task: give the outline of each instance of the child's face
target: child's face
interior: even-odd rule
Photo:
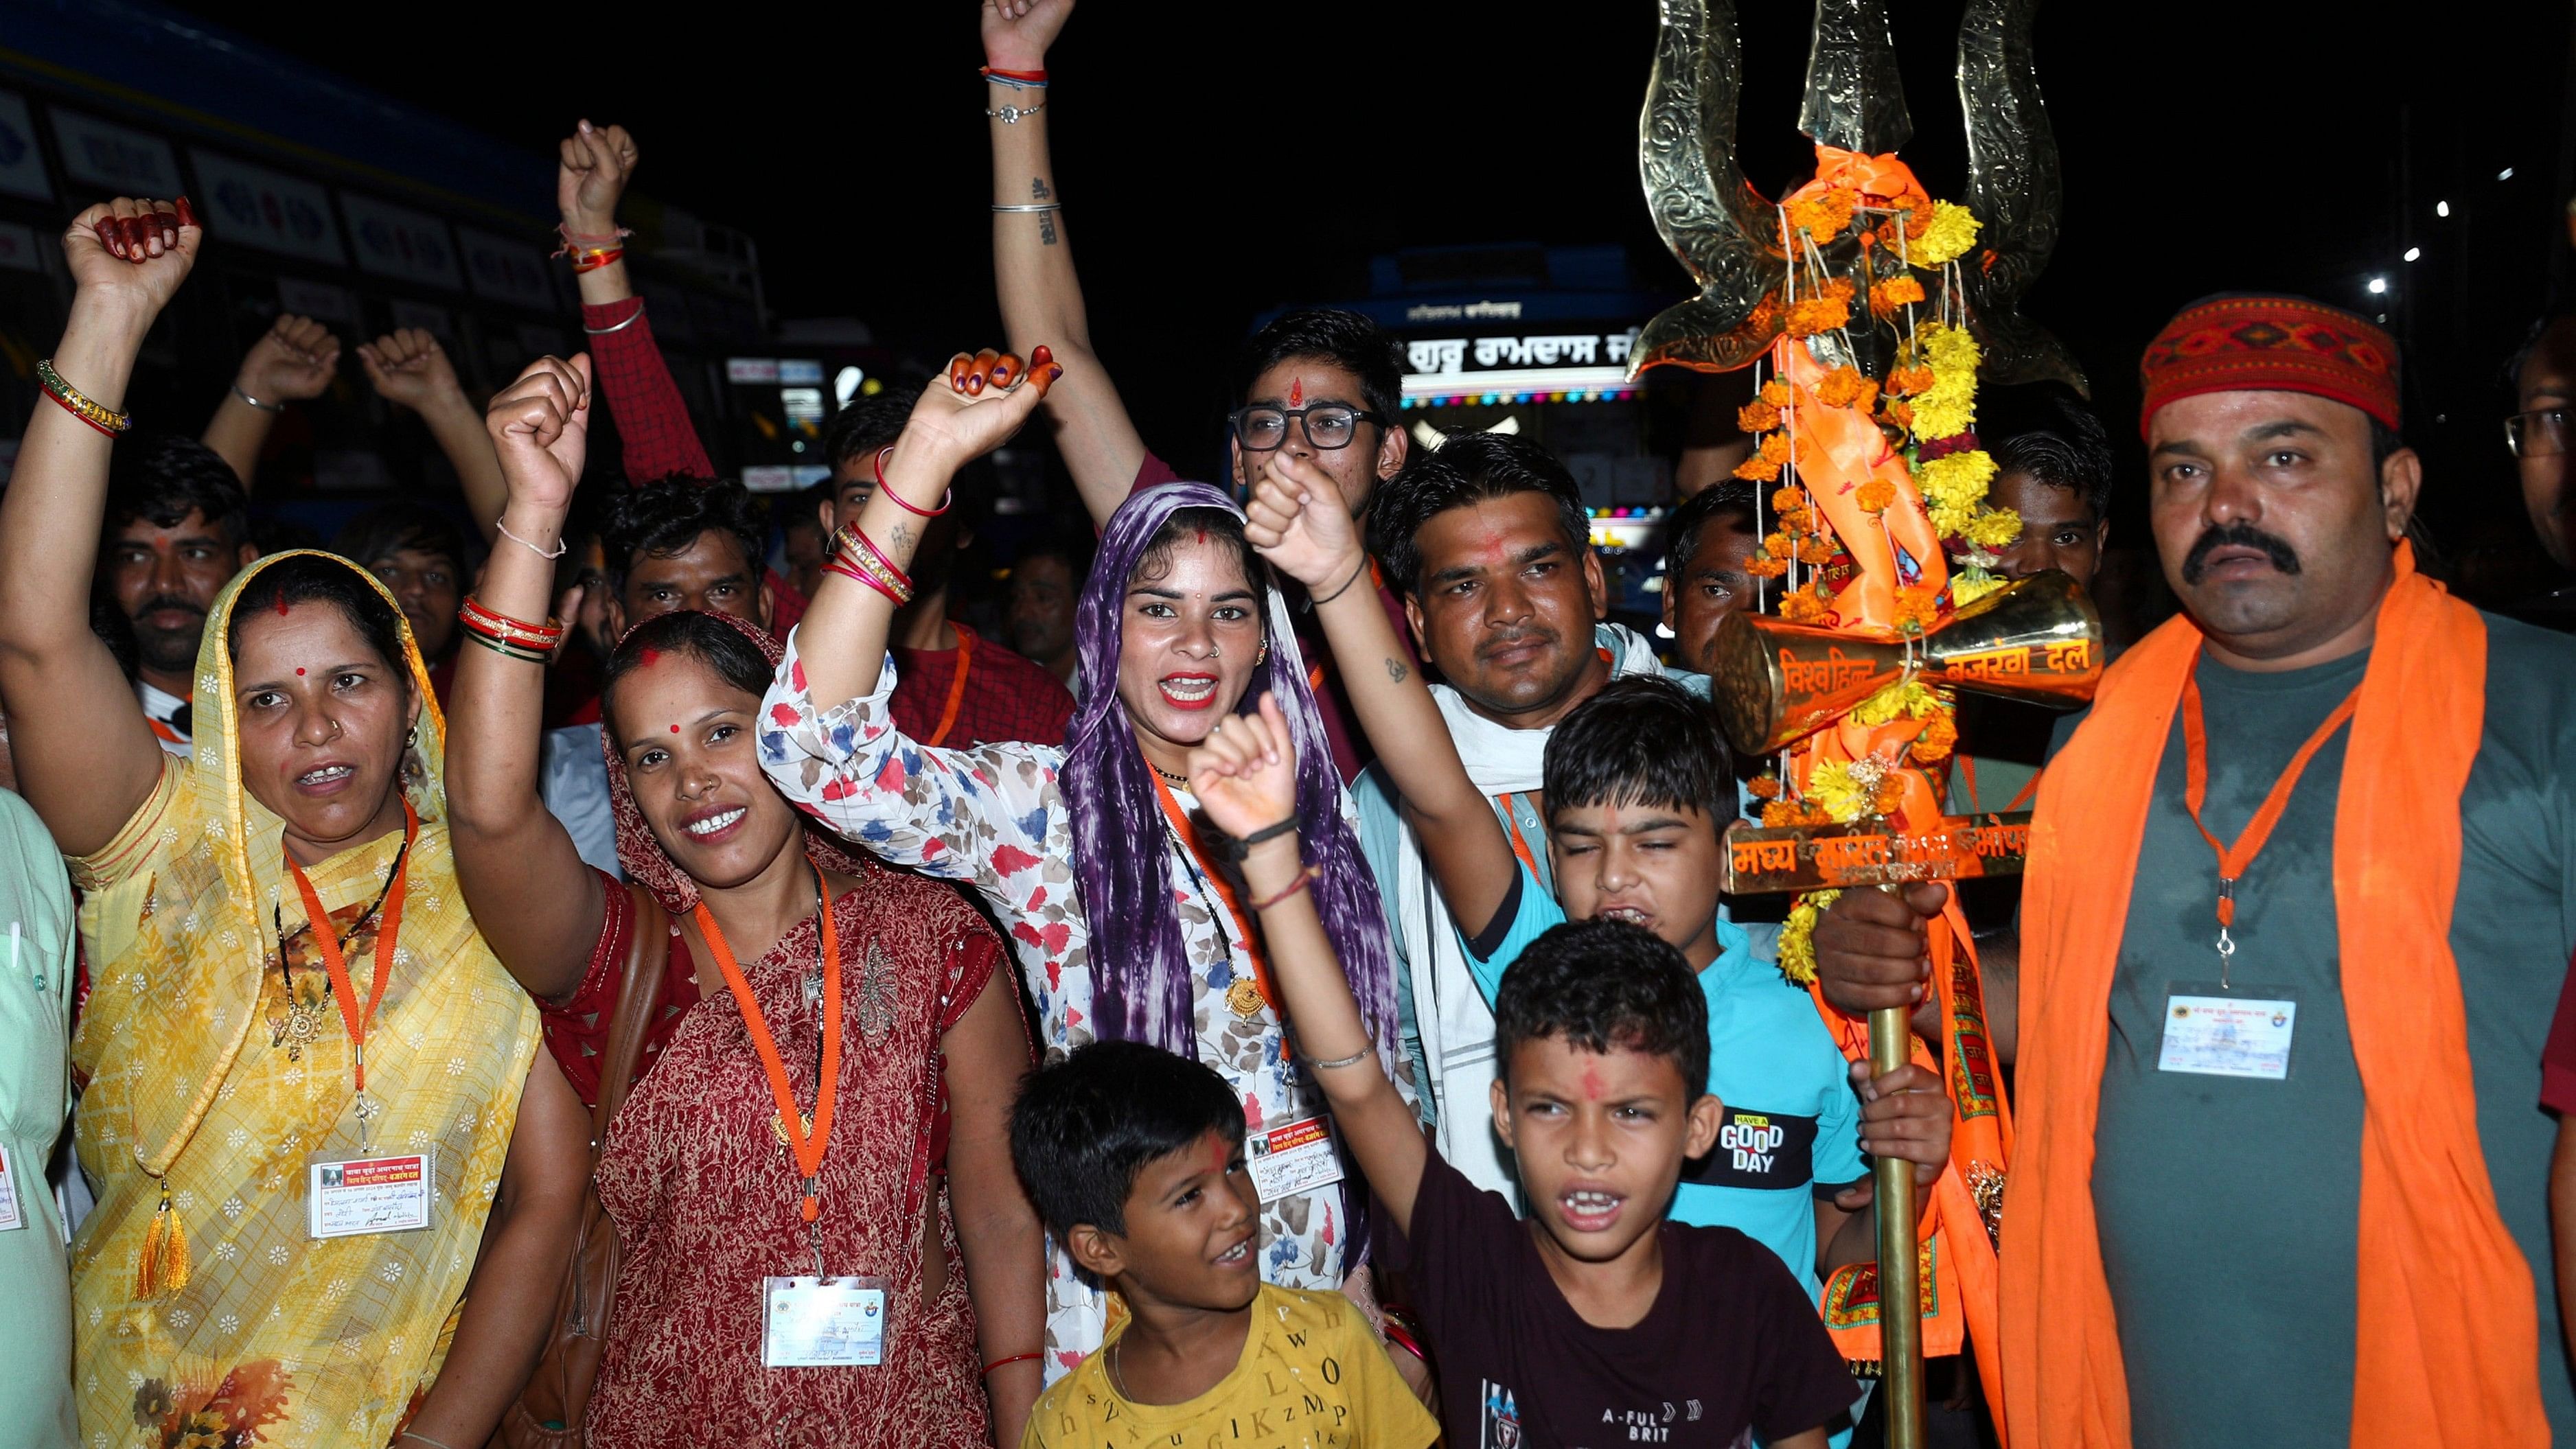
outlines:
[[[1556,1036],[1518,1043],[1492,1093],[1496,1127],[1516,1155],[1520,1179],[1534,1212],[1563,1251],[1580,1261],[1605,1262],[1619,1257],[1663,1219],[1684,1161],[1706,1154],[1715,1142],[1722,1110],[1718,1099],[1685,1082],[1672,1058],[1622,1048],[1596,1054]]]
[[[1114,1280],[1127,1296],[1209,1310],[1238,1310],[1251,1302],[1259,1287],[1258,1201],[1247,1171],[1242,1138],[1211,1130],[1188,1147],[1152,1161],[1139,1172],[1124,1206],[1126,1232],[1113,1234],[1079,1223],[1067,1237],[1076,1260],[1105,1280]]]
[[[1551,806],[1549,848],[1559,898],[1570,920],[1616,919],[1642,926],[1691,956],[1693,943],[1713,931],[1722,872],[1721,844],[1715,823],[1701,810],[1675,805]]]

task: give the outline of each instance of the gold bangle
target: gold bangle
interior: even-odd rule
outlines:
[[[119,435],[131,427],[131,414],[109,409],[86,396],[64,380],[49,359],[39,359],[36,368],[41,387],[65,407],[102,432]]]

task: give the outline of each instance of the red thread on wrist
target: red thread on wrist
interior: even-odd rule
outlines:
[[[1013,70],[989,66],[979,68],[979,74],[988,78],[1000,77],[1004,79],[1042,85],[1048,83],[1048,72],[1043,68],[1035,70]]]
[[[1044,1356],[1043,1351],[1031,1351],[1006,1357],[984,1365],[979,1376],[988,1376],[998,1369],[1020,1362],[1042,1360]]]

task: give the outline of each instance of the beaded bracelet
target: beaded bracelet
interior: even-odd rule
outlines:
[[[887,485],[883,475],[883,465],[896,446],[890,443],[878,451],[873,463],[875,483],[878,490],[905,511],[924,518],[935,518],[947,512],[953,504],[953,485],[943,496],[942,503],[935,509],[925,510],[909,503],[900,493]]]
[[[876,577],[850,565],[836,555],[826,560],[822,566],[823,572],[848,578],[873,589],[883,595],[899,610],[909,602],[907,597]]]
[[[42,390],[65,409],[104,435],[113,438],[127,431],[131,425],[130,414],[109,409],[74,389],[54,368],[51,359],[40,359],[37,364],[37,373]]]
[[[908,573],[887,556],[857,523],[853,522],[843,527],[836,536],[843,553],[855,566],[874,572],[881,570],[886,581],[900,589],[908,600],[914,589]]]

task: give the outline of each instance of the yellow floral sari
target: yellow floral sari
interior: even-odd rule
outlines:
[[[74,1246],[77,1387],[84,1444],[219,1449],[255,1444],[385,1445],[435,1379],[453,1333],[501,1173],[539,1031],[537,1011],[479,939],[456,884],[443,810],[443,722],[407,627],[402,644],[424,711],[404,780],[419,819],[391,975],[368,1036],[368,1091],[385,1109],[370,1127],[375,1152],[435,1151],[434,1210],[428,1230],[316,1240],[307,1233],[307,1159],[358,1152],[351,1050],[297,892],[284,876],[281,822],[242,789],[228,634],[233,607],[248,581],[284,554],[256,562],[229,586],[210,612],[197,665],[194,762],[166,760],[159,787],[105,849],[72,865],[87,895],[79,918],[93,984],[75,1041],[78,1157],[100,1195]],[[344,851],[308,871],[364,993],[372,983],[374,925],[358,926],[385,887],[402,835],[397,833]],[[166,1184],[191,1265],[183,1285],[140,1294],[137,1267]]]

